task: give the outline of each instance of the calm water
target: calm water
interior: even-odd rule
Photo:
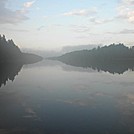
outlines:
[[[54,61],[45,60],[41,62],[31,65],[13,65],[9,65],[10,69],[3,67],[0,72],[1,73],[0,80],[1,84],[0,93],[0,134],[133,134],[134,132],[134,72],[129,70],[121,74],[116,73],[112,74],[108,72],[101,71],[97,71],[89,68],[73,67],[60,62]]]

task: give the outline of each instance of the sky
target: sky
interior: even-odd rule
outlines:
[[[0,33],[5,35],[7,39],[13,39],[16,45],[17,45],[21,48],[26,48],[46,50],[53,50],[60,49],[65,46],[71,46],[91,44],[99,44],[108,45],[111,43],[118,43],[120,42],[130,46],[134,44],[134,0],[73,0],[0,0]]]

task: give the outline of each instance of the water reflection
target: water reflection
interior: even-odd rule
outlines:
[[[77,67],[90,68],[94,70],[97,70],[98,72],[102,71],[112,73],[110,74],[115,74],[115,73],[119,74],[123,74],[125,72],[129,70],[134,71],[134,62],[132,61],[124,61],[126,60],[118,61],[108,61],[110,62],[106,61],[96,62],[92,62],[86,63],[82,61],[80,62],[75,61],[77,62],[70,62],[64,61],[62,60],[61,62],[65,63],[65,64]]]
[[[23,65],[24,64],[16,63],[18,64],[14,63],[1,63],[0,66],[0,88],[3,84],[6,85],[6,82],[9,80],[13,81],[13,79],[14,81],[16,74],[17,76],[20,71]]]
[[[66,65],[66,64],[56,61],[45,60],[39,63],[31,65],[25,65],[22,71],[16,79],[13,84],[7,82],[7,80],[14,80],[15,77],[21,69],[22,65],[15,65],[11,64],[5,65],[1,65],[0,72],[1,80],[2,80],[8,83],[6,86],[2,86],[0,92],[0,134],[44,134],[111,134],[134,134],[133,124],[134,126],[134,92],[133,88],[134,84],[133,82],[134,72],[127,72],[122,75],[110,75],[106,73],[99,73],[89,68],[85,68]]]

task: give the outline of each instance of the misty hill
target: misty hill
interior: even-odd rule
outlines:
[[[95,48],[91,50],[85,50],[75,51],[68,53],[65,54],[58,57],[53,57],[48,59],[57,60],[58,60],[62,62],[73,66],[82,67],[89,67],[99,71],[100,70],[107,71],[111,73],[118,73],[120,74],[128,70],[129,69],[134,70],[134,47],[129,48],[127,47],[123,44],[119,43],[120,44],[112,44],[108,46],[101,47]]]
[[[91,61],[95,62],[95,61],[97,62],[102,61],[100,62],[105,61],[112,61],[129,60],[134,60],[134,46],[130,48],[126,47],[124,44],[118,43],[120,44],[112,44],[108,46],[100,47],[98,45],[98,48],[94,48],[90,50],[82,50],[70,52],[62,55],[58,57],[55,57],[55,59],[68,62],[87,62]]]
[[[50,50],[38,49],[27,48],[23,48],[22,50],[21,48],[22,52],[27,53],[27,52],[30,53],[37,53],[35,54],[39,55],[44,58],[49,57],[59,56],[63,54],[63,52],[54,50]]]
[[[84,50],[87,49],[85,50],[90,50],[98,46],[98,45],[94,44],[90,44],[88,45],[83,45],[69,46],[64,46],[62,49],[62,53],[66,53],[74,51]],[[101,45],[102,44],[99,45],[100,47]]]
[[[86,49],[90,50],[98,46],[99,45],[94,44],[91,44],[87,45],[83,45],[69,46],[65,46],[61,48],[63,49],[59,50],[58,49],[56,50],[51,50],[37,49],[26,48],[20,49],[23,51],[21,52],[25,52],[36,53],[38,55],[39,55],[45,58],[49,57],[53,57],[56,56],[57,57],[64,54],[64,53],[68,53],[69,52],[81,50]],[[101,45],[100,43],[99,47]]]
[[[18,46],[15,45],[12,39],[10,40],[6,40],[5,35],[1,36],[0,34],[0,63],[5,63],[14,62],[18,63],[16,62],[20,62],[24,64],[37,62],[43,59],[41,58],[43,57],[38,56],[34,54],[22,53]]]

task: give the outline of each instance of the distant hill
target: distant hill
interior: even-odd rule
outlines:
[[[38,49],[26,48],[21,49],[21,51],[25,53],[29,52],[27,53],[37,53],[35,54],[39,55],[44,58],[48,57],[59,56],[63,54],[63,52],[54,50],[50,50]]]
[[[18,46],[15,45],[12,39],[10,40],[6,40],[5,35],[1,36],[0,34],[0,63],[8,63],[13,62],[11,63],[15,62],[14,63],[20,62],[24,64],[37,62],[38,61],[42,60],[42,57],[38,56],[34,54],[22,53]]]
[[[55,59],[68,62],[88,62],[90,61],[95,62],[95,61],[97,62],[102,61],[100,62],[105,61],[109,61],[113,60],[111,61],[119,60],[117,61],[124,60],[134,60],[134,46],[130,48],[126,47],[124,44],[120,43],[118,44],[112,44],[108,46],[104,46],[102,47],[98,46],[98,48],[94,48],[90,50],[85,50],[73,51],[62,55],[58,57],[52,58]]]
[[[128,70],[129,69],[134,70],[134,46],[130,48],[126,47],[124,44],[120,43],[118,44],[112,44],[108,46],[100,47],[89,50],[83,50],[70,52],[65,54],[58,57],[54,57],[48,58],[54,60],[58,60],[62,62],[73,66],[82,67],[89,67],[99,71],[100,70],[107,71],[111,73],[119,73],[119,74],[124,72]]]
[[[66,53],[74,51],[85,50],[90,50],[97,47],[97,46],[101,46],[101,44],[96,45],[98,44],[90,44],[88,45],[83,45],[69,46],[64,46],[61,51],[63,52],[61,53]]]

